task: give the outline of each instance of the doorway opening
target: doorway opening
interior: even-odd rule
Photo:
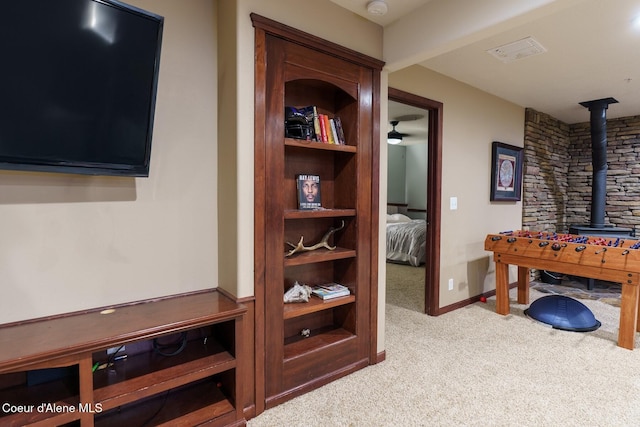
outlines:
[[[415,185],[404,183],[404,201],[396,202],[402,183],[395,182],[391,185],[392,199],[387,192],[388,212],[401,211],[402,215],[414,219],[424,218],[425,229],[424,236],[424,265],[419,258],[418,263],[424,266],[424,313],[435,316],[439,314],[440,248],[441,177],[442,139],[442,103],[389,87],[388,93],[389,105],[389,125],[413,146],[410,140],[415,136],[419,140],[424,132],[425,147],[410,149],[411,157],[425,160],[426,170],[422,178],[416,178],[415,174],[404,178],[415,183],[418,179],[424,179],[422,185]],[[421,155],[423,150],[426,155],[426,159]],[[409,259],[403,261],[415,262],[415,260]],[[415,191],[423,191],[419,196]]]

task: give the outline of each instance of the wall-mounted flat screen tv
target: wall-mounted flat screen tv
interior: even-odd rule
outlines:
[[[0,169],[72,173],[95,175],[148,176],[163,25],[162,17],[115,0],[15,0],[3,3],[0,18]]]

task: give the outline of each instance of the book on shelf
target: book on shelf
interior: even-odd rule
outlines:
[[[323,116],[325,123],[325,127],[327,136],[327,140],[326,142],[330,144],[335,144],[335,143],[332,131],[330,119],[328,115],[323,115]]]
[[[350,291],[348,287],[337,283],[330,283],[316,286],[312,289],[312,295],[320,298],[326,300],[350,295]]]
[[[340,117],[337,116],[333,118],[334,121],[338,138],[338,143],[341,145],[345,145],[346,143],[344,132],[341,121]]]
[[[319,123],[320,129],[320,137],[318,140],[319,142],[328,143],[328,137],[326,125],[327,122],[324,120],[328,117],[324,114],[318,114]]]
[[[300,174],[296,176],[296,180],[298,200],[298,208],[301,210],[309,210],[321,208],[321,183],[319,175],[305,174]]]
[[[322,138],[320,124],[319,119],[319,115],[317,111],[317,107],[315,106],[311,106],[310,108],[312,109],[313,115],[313,120],[315,136],[315,140],[319,142],[323,142],[321,140]]]
[[[340,144],[338,136],[334,118],[330,118],[329,121],[331,129],[331,133],[333,142],[331,143],[336,144]]]

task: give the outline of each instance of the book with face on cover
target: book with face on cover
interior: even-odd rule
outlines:
[[[298,198],[298,208],[302,210],[306,210],[319,209],[321,206],[321,198],[320,175],[303,174],[298,174],[296,179]]]

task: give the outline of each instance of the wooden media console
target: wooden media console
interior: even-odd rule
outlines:
[[[0,426],[53,426],[73,424],[82,426],[145,425],[190,426],[194,425],[231,426],[246,425],[242,405],[243,399],[240,381],[245,355],[241,334],[246,308],[215,290],[201,292],[124,305],[111,308],[7,325],[0,328]]]

